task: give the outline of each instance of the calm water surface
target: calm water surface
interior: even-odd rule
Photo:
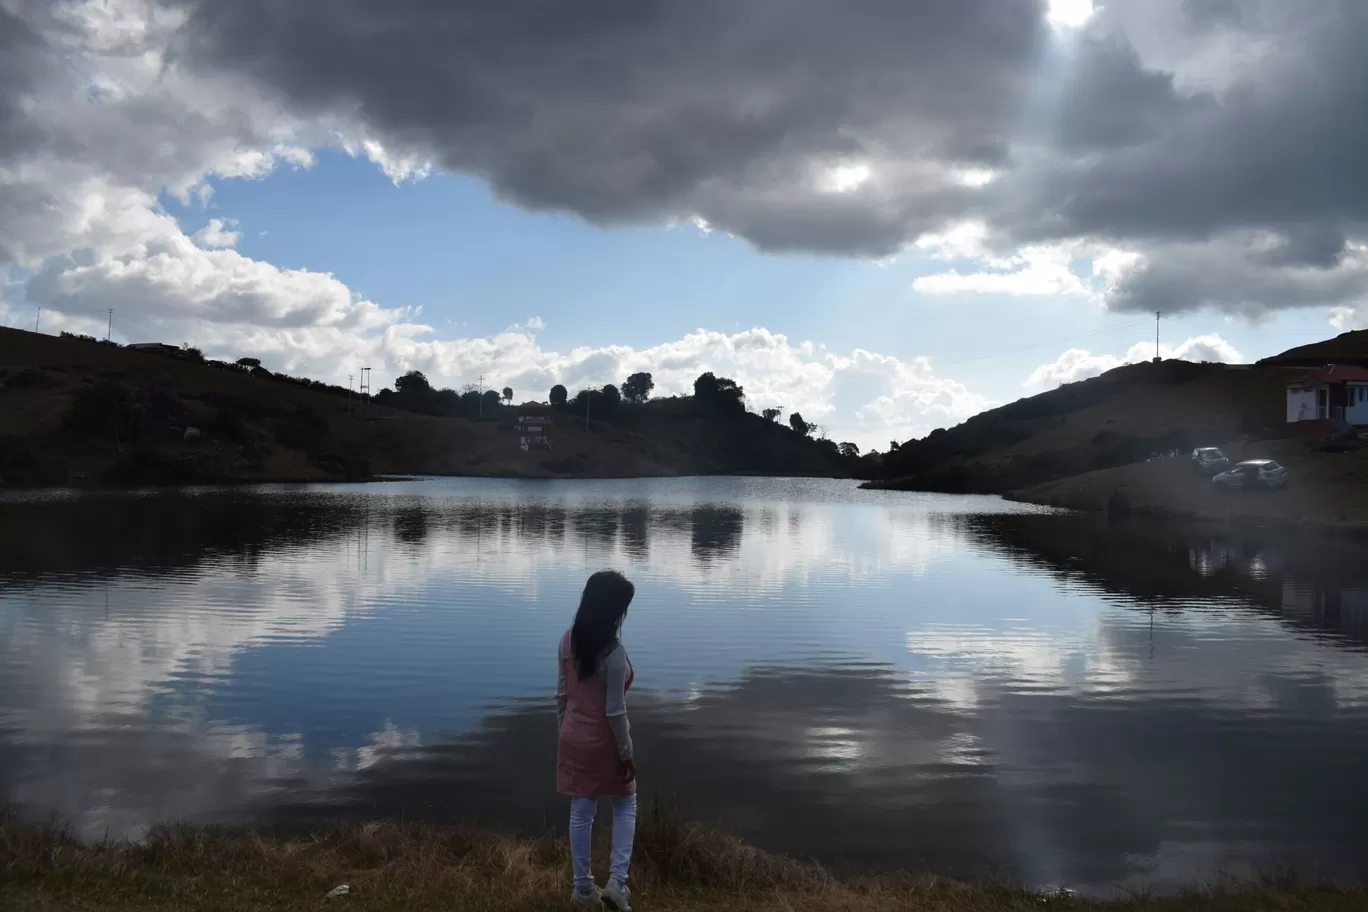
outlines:
[[[1122,524],[1019,507],[995,499],[860,492],[849,482],[749,479],[595,482],[438,480],[353,487],[272,487],[106,495],[28,494],[0,498],[0,794],[34,812],[61,812],[86,832],[136,835],[149,823],[169,820],[294,822],[387,815],[481,821],[536,831],[562,826],[563,804],[553,795],[555,649],[588,572],[610,565],[627,571],[639,588],[624,634],[638,673],[631,703],[643,788],[765,846],[852,867],[928,866],[954,875],[994,874],[1097,891],[1113,884],[1168,885],[1295,861],[1337,877],[1358,877],[1368,843],[1368,549],[1210,529]]]

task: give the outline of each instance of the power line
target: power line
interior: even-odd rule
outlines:
[[[1147,318],[1128,323],[1092,331],[1031,346],[1020,348],[943,363],[940,367],[945,367],[962,364],[1045,348],[1092,336],[1119,331],[1148,323]]]

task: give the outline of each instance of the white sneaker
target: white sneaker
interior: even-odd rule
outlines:
[[[610,880],[601,892],[602,899],[605,905],[620,912],[630,912],[629,898],[630,892],[626,885],[615,880]]]
[[[572,889],[571,904],[575,906],[582,906],[594,908],[603,908],[602,897],[604,892],[595,886],[588,891],[582,891],[576,888]]]

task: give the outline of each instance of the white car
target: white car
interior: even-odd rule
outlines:
[[[1230,460],[1219,448],[1211,447],[1201,447],[1193,450],[1191,460],[1194,471],[1198,473],[1212,476],[1230,469]]]
[[[1242,461],[1229,470],[1214,476],[1212,480],[1218,490],[1266,490],[1283,488],[1287,483],[1288,477],[1287,470],[1274,460],[1268,458]]]

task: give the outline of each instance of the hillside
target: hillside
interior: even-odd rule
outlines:
[[[866,459],[866,473],[876,477],[866,486],[898,490],[997,493],[1028,502],[1087,510],[1116,510],[1215,518],[1247,517],[1267,521],[1368,525],[1368,450],[1356,439],[1331,441],[1301,434],[1312,426],[1286,424],[1285,382],[1323,357],[1368,358],[1368,331],[1292,350],[1253,366],[1165,361],[1130,365],[977,415],[962,424],[904,444],[883,456],[879,466]],[[1196,446],[1220,446],[1235,460],[1272,457],[1288,467],[1292,480],[1287,490],[1254,495],[1224,494],[1192,470],[1186,456]]]
[[[849,466],[831,447],[747,412],[719,414],[685,398],[620,407],[608,420],[556,415],[551,432],[552,450],[521,451],[513,425],[515,409],[499,407],[483,419],[430,415],[372,405],[365,419],[351,415],[345,391],[183,359],[139,352],[86,340],[0,328],[0,484],[127,484],[291,480],[361,480],[375,475],[446,474],[518,477],[608,477],[740,473],[849,476]]]
[[[1334,338],[1296,347],[1277,355],[1258,361],[1259,366],[1316,368],[1330,363],[1368,367],[1368,329],[1342,333]]]
[[[935,431],[921,440],[907,442],[883,457],[880,477],[872,486],[905,489],[999,493],[1034,484],[1144,460],[1152,453],[1224,443],[1247,436],[1277,433],[1284,423],[1284,369],[1166,361],[1130,365],[977,415],[953,429]]]

